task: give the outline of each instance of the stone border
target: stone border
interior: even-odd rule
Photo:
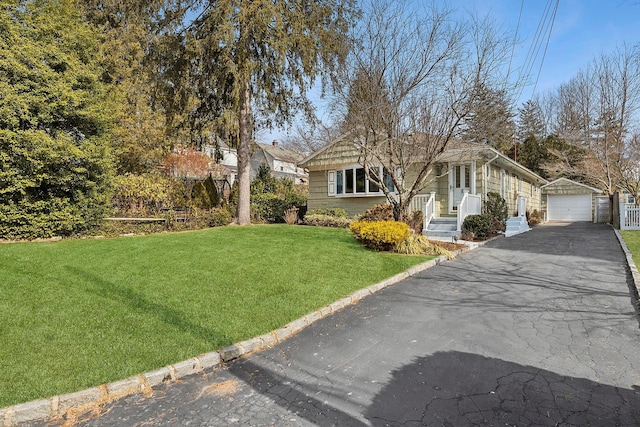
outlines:
[[[65,418],[87,412],[97,407],[135,393],[149,393],[153,387],[174,381],[219,365],[269,348],[295,335],[313,323],[358,302],[364,298],[434,266],[448,260],[446,256],[442,255],[375,284],[359,290],[345,297],[291,322],[283,327],[264,335],[231,345],[214,352],[206,353],[178,363],[128,378],[81,391],[11,406],[0,409],[0,427],[10,427],[49,418]],[[463,253],[477,248],[499,237],[481,242],[465,242],[468,246],[452,253],[452,259]]]
[[[638,269],[633,260],[632,255],[619,231],[614,228],[614,231],[621,247],[625,255],[628,266],[631,273],[633,282],[636,301],[636,303],[640,303],[640,273]]]

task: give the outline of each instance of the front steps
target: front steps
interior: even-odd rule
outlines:
[[[423,234],[430,238],[437,240],[445,240],[452,241],[458,235],[457,228],[457,217],[439,217],[433,219],[429,224],[427,230],[424,231]]]
[[[518,216],[516,217],[512,217],[507,220],[505,236],[508,237],[525,232],[530,230],[526,217],[522,216]]]

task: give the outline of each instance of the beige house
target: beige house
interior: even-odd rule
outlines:
[[[410,210],[421,210],[425,215],[425,233],[436,236],[440,233],[450,237],[460,230],[461,222],[466,215],[479,212],[488,192],[497,192],[506,200],[510,215],[518,216],[526,211],[541,210],[542,196],[541,186],[548,183],[545,179],[487,145],[481,144],[455,143],[455,148],[448,149],[438,158],[427,179],[428,184],[412,202]],[[309,171],[309,189],[308,208],[343,208],[351,215],[359,214],[376,204],[387,203],[387,199],[377,186],[367,180],[363,168],[358,161],[359,153],[355,145],[343,139],[335,142],[309,156],[299,165]],[[380,174],[387,173],[380,167]],[[411,179],[411,170],[406,175]]]

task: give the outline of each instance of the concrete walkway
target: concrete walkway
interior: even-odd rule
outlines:
[[[99,414],[86,415],[80,423],[88,426],[181,425],[203,426],[250,425],[298,426],[303,425],[338,426],[499,425],[583,426],[640,425],[640,329],[626,260],[612,229],[604,225],[577,223],[540,226],[525,234],[495,240],[484,247],[420,273],[316,323],[282,344],[227,365],[156,389],[151,397],[134,395],[111,404]]]

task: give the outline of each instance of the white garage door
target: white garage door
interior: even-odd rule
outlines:
[[[547,219],[551,221],[592,221],[592,203],[590,194],[580,194],[578,195],[548,195],[547,204]]]

